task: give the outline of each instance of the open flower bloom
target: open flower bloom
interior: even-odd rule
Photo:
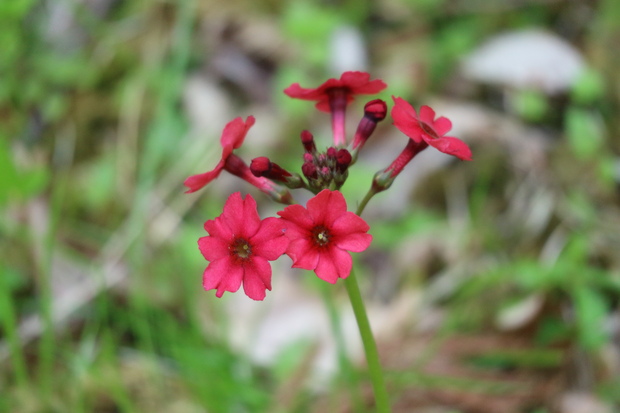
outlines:
[[[333,284],[340,278],[346,278],[350,273],[352,266],[352,259],[349,252],[362,252],[371,244],[372,236],[367,233],[369,226],[362,218],[352,212],[348,212],[345,199],[341,192],[325,189],[307,202],[307,209],[300,205],[291,205],[278,213],[287,226],[286,235],[291,241],[286,251],[293,261],[293,267],[314,270],[318,277]]]
[[[444,135],[451,130],[452,126],[450,120],[444,117],[435,118],[435,113],[433,109],[428,106],[421,106],[419,116],[413,107],[407,102],[399,97],[392,97],[395,103],[391,113],[396,127],[416,143],[424,142],[444,153],[455,156],[462,160],[472,160],[472,153],[468,146],[463,142],[457,138]]]
[[[297,82],[284,90],[284,93],[293,98],[305,100],[317,101],[316,108],[324,112],[331,112],[332,116],[332,126],[334,137],[334,144],[337,146],[344,145],[346,140],[345,136],[345,120],[346,106],[354,99],[354,95],[365,94],[374,94],[384,90],[387,86],[381,79],[370,80],[370,76],[368,73],[356,71],[348,71],[343,73],[339,79],[331,78],[317,88],[302,88]]]
[[[227,161],[232,154],[233,150],[239,148],[242,144],[248,131],[255,123],[255,118],[252,116],[248,116],[245,123],[240,116],[236,118],[228,123],[223,130],[220,140],[222,148],[222,154],[220,160],[214,169],[208,172],[188,177],[183,184],[190,189],[185,193],[195,192],[205,186],[213,180],[218,177],[222,170],[225,169]]]
[[[260,221],[255,200],[248,194],[244,200],[237,191],[231,195],[226,202],[221,215],[216,219],[205,222],[204,227],[209,235],[198,239],[198,246],[205,259],[211,262],[203,273],[203,286],[205,290],[217,289],[216,296],[221,297],[225,291],[236,292],[242,283],[246,295],[255,300],[264,300],[267,290],[271,290],[271,280],[272,272],[270,262],[283,255],[290,241],[285,235],[285,224],[279,218],[267,218]]]

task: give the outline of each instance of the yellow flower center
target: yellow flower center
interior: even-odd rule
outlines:
[[[328,244],[330,240],[331,236],[331,235],[328,229],[323,226],[318,226],[313,229],[312,234],[314,242],[319,246],[324,246]]]
[[[251,246],[247,240],[243,238],[236,238],[233,242],[229,248],[231,254],[243,260],[247,259],[251,256],[252,252]]]

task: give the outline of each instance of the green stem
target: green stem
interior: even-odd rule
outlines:
[[[359,205],[356,214],[360,217],[363,210],[364,210],[367,204],[373,196],[379,192],[375,188],[373,184]]]
[[[375,397],[376,409],[377,413],[387,413],[391,412],[388,395],[386,389],[377,349],[369,322],[364,304],[354,272],[352,270],[350,274],[345,280],[345,286],[351,302],[361,336],[369,370],[372,385]]]
[[[361,395],[356,391],[358,379],[357,375],[347,355],[340,316],[336,307],[332,293],[332,286],[319,279],[322,296],[327,309],[330,322],[330,326],[336,342],[338,359],[342,373],[351,393],[352,402],[356,409],[354,411],[361,411]]]

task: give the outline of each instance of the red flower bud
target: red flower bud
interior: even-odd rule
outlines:
[[[345,149],[341,149],[337,152],[336,157],[336,161],[337,167],[340,172],[344,172],[348,167],[351,163],[352,159],[352,157],[349,151]]]
[[[271,168],[271,164],[270,160],[266,157],[260,157],[252,160],[251,162],[250,169],[253,174],[258,177],[264,176]]]
[[[316,148],[313,135],[312,135],[309,131],[305,130],[301,132],[301,140],[305,150],[308,153],[314,154],[316,152]]]
[[[305,162],[302,166],[302,171],[305,177],[309,179],[313,179],[317,178],[318,174],[317,167],[311,162]]]
[[[387,105],[384,101],[379,99],[375,99],[367,103],[364,108],[364,116],[367,117],[376,122],[378,122],[382,120],[386,117],[387,113]]]

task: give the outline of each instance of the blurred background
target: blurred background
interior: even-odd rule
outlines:
[[[474,161],[465,163],[428,149],[407,167],[390,190],[375,196],[364,213],[375,239],[370,249],[354,258],[375,331],[395,412],[450,412],[609,413],[620,410],[620,68],[620,3],[614,0],[508,0],[493,2],[457,0],[254,1],[246,0],[4,0],[0,5],[0,412],[371,412],[374,405],[357,334],[342,283],[326,289],[312,273],[291,269],[287,256],[274,263],[273,291],[259,304],[239,292],[219,298],[201,288],[202,273],[207,264],[196,247],[204,221],[218,216],[230,192],[250,193],[258,200],[261,217],[273,216],[280,208],[247,184],[226,174],[196,194],[183,194],[185,177],[212,169],[220,155],[219,138],[225,123],[240,115],[258,119],[238,153],[247,161],[263,155],[298,173],[301,165],[300,130],[309,128],[321,149],[331,144],[330,115],[314,110],[313,103],[289,99],[281,91],[294,82],[312,88],[346,70],[363,70],[389,84],[379,96],[392,105],[391,95],[404,97],[417,108],[425,103],[453,121],[452,133],[471,145]],[[408,141],[386,119],[376,130],[343,188],[352,211],[368,189],[374,172],[389,165]],[[348,108],[349,137],[363,113],[363,95]],[[333,322],[342,326],[344,340],[333,339]],[[327,295],[335,304],[330,313],[322,303]],[[350,365],[338,355],[338,347],[351,356]],[[309,196],[295,192],[299,203]]]

